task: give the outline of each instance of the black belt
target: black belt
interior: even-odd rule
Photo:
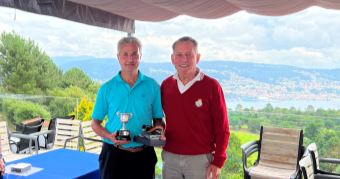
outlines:
[[[142,146],[135,147],[125,148],[119,145],[114,145],[114,147],[120,150],[128,151],[129,152],[134,153],[143,151],[147,146],[144,145]]]

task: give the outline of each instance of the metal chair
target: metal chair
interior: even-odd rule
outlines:
[[[334,173],[320,169],[320,163],[331,163],[336,164],[340,166],[340,159],[334,158],[323,158],[319,157],[318,150],[317,152],[317,147],[315,143],[310,143],[312,144],[308,145],[307,150],[309,153],[310,154],[313,165],[313,169],[315,174],[321,174],[334,175],[339,177],[340,179],[340,173]]]
[[[303,131],[299,130],[282,128],[266,127],[261,126],[260,137],[259,141],[253,141],[246,144],[242,145],[242,154],[244,174],[244,179],[287,179],[300,178],[301,176],[299,169],[298,163],[301,158],[304,151],[303,146]],[[257,151],[257,158],[253,166],[247,167],[247,158]]]
[[[20,134],[27,135],[33,134],[41,131],[42,126],[44,122],[44,119],[40,118],[34,118],[36,119],[32,120],[29,122],[28,123],[16,124],[16,131],[11,133],[10,134],[10,140],[12,145],[15,145],[16,153],[25,153],[30,152],[31,148],[35,147],[38,151],[39,150],[39,146],[37,144],[39,143],[30,144],[30,143],[32,140],[28,138],[22,138],[24,137],[19,138],[14,135],[16,135]]]
[[[304,179],[340,179],[340,176],[332,175],[325,174],[315,173],[314,166],[313,167],[314,164],[312,160],[312,155],[311,157],[310,153],[306,153],[308,154],[306,155],[299,161],[299,165],[302,172],[302,175]]]
[[[32,154],[31,146],[34,141],[35,145],[37,142],[37,137],[24,134],[19,134],[13,133],[9,134],[6,121],[0,121],[0,142],[1,146],[0,147],[2,155],[6,162],[8,162],[22,158],[26,157]],[[30,140],[29,141],[29,155],[27,154],[21,154],[13,153],[11,149],[11,145],[16,145],[12,142],[10,142],[9,137],[10,135],[18,138],[21,139],[21,138]],[[38,153],[38,148],[35,148],[35,153]]]

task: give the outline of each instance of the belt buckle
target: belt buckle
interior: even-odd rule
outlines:
[[[145,148],[143,146],[139,146],[139,147],[128,148],[128,151],[135,153],[133,152],[139,152],[143,150]]]
[[[116,149],[117,147],[118,149],[127,151],[133,153],[142,151],[145,147],[143,146],[128,148],[123,148],[122,146],[118,145],[116,145]]]

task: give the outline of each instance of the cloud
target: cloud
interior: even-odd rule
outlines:
[[[340,32],[340,18],[334,18],[340,16],[340,11],[330,10],[314,7],[306,10],[286,16],[270,17],[239,12],[233,15],[218,19],[211,20],[194,18],[186,16],[180,16],[174,19],[162,22],[136,22],[136,32],[135,36],[140,38],[143,44],[143,60],[153,62],[170,61],[171,47],[173,42],[181,36],[190,35],[199,41],[199,50],[202,55],[202,60],[230,60],[277,64],[284,64],[310,68],[340,68]],[[41,48],[51,56],[79,56],[112,57],[116,56],[116,42],[127,33],[87,25],[47,16],[38,15],[8,8],[0,7],[0,31],[9,31],[14,30],[24,37],[29,38],[37,42]]]
[[[0,30],[9,32],[13,29],[15,31],[24,37],[32,39],[45,51],[51,56],[78,56],[85,55],[99,57],[111,57],[115,55],[114,52],[116,48],[115,45],[119,38],[126,35],[126,33],[121,32],[87,25],[48,16],[39,15],[18,10],[14,11],[14,9],[0,7],[0,22],[1,26]],[[13,20],[13,14],[17,17]],[[8,27],[3,30],[2,27]]]
[[[340,16],[340,11],[335,11],[314,7],[291,15],[276,17],[270,17],[248,14],[245,12],[240,12],[228,17],[215,20],[206,20],[198,19],[182,16],[172,20],[156,24],[157,23],[138,22],[136,27],[138,33],[147,39],[151,35],[163,40],[148,42],[154,44],[153,52],[163,52],[167,48],[171,48],[170,38],[173,41],[182,36],[189,35],[195,38],[199,41],[199,49],[204,60],[230,60],[278,64],[284,64],[310,68],[340,68],[340,57],[338,52],[340,47],[339,41],[340,37],[338,31],[340,28],[340,19],[335,17]],[[165,44],[163,39],[169,39]]]
[[[6,31],[8,32],[13,30],[12,29],[9,25],[8,25],[4,23],[0,22],[0,33]]]

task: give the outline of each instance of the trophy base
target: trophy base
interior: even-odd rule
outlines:
[[[129,131],[125,130],[121,130],[117,131],[116,139],[119,140],[123,140],[130,141],[131,140],[130,133]]]

